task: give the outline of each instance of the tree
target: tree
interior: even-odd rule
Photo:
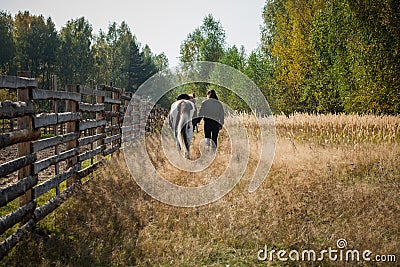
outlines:
[[[45,42],[43,49],[43,56],[42,60],[43,65],[41,66],[43,78],[43,88],[50,88],[51,84],[51,76],[56,72],[58,64],[58,50],[60,46],[60,40],[59,35],[55,27],[55,24],[49,16],[46,21],[46,25],[44,33],[43,38]]]
[[[102,83],[107,83],[112,82],[114,86],[127,89],[129,91],[134,92],[145,80],[158,71],[156,64],[156,56],[151,51],[150,47],[146,44],[142,49],[136,37],[132,33],[127,24],[123,22],[119,25],[115,22],[110,24],[106,33],[101,31],[93,46],[96,68],[98,75],[97,80]],[[167,66],[168,62],[164,61],[159,63]]]
[[[359,112],[398,114],[400,111],[400,82],[399,78],[400,68],[400,31],[399,27],[400,7],[399,1],[393,0],[376,0],[371,4],[358,0],[353,1],[345,0],[349,7],[349,13],[351,13],[355,21],[354,25],[357,31],[353,32],[352,42],[348,44],[351,54],[351,58],[353,66],[352,73],[354,84],[354,89],[351,93],[351,98],[354,104],[350,103],[346,103],[349,109]]]
[[[28,55],[29,41],[30,36],[29,35],[32,18],[27,10],[26,12],[23,13],[19,12],[16,16],[14,22],[14,27],[13,36],[15,43],[16,53],[15,58],[16,62],[16,66],[18,70],[29,71],[30,69],[30,60]]]
[[[309,40],[313,54],[313,61],[311,69],[311,75],[303,94],[303,98],[307,104],[307,108],[312,111],[326,113],[338,113],[344,111],[345,102],[348,97],[349,88],[351,87],[350,67],[347,61],[349,39],[352,34],[350,31],[353,22],[346,4],[339,0],[334,1],[327,1],[321,9],[314,16]]]
[[[307,81],[310,77],[310,73],[312,62],[312,58],[313,52],[310,46],[309,37],[314,12],[319,9],[320,4],[318,0],[309,0],[303,1],[287,0],[285,1],[272,1],[267,4],[264,11],[264,20],[267,27],[266,32],[270,35],[266,40],[270,42],[265,45],[276,59],[275,82],[277,86],[277,103],[280,110],[290,113],[297,111],[308,111],[302,100],[303,91]]]
[[[258,87],[266,98],[269,104],[271,109],[274,113],[278,111],[276,106],[275,97],[274,74],[274,65],[272,60],[260,47],[251,52],[247,60],[247,63],[244,72]]]
[[[155,65],[157,70],[160,71],[165,69],[168,68],[169,64],[169,62],[167,57],[163,52],[159,54],[154,56],[153,59]]]
[[[307,0],[303,1],[291,0],[271,0],[266,3],[263,16],[265,27],[262,40],[263,48],[267,55],[271,55],[275,66],[274,83],[277,89],[275,93],[279,109],[289,113],[296,111],[319,112],[345,112],[397,114],[400,110],[400,82],[398,78],[400,71],[400,31],[398,25],[398,19],[400,15],[400,3],[395,0],[378,0],[371,3],[360,0]]]
[[[0,41],[1,45],[0,50],[0,74],[7,74],[12,71],[13,67],[13,59],[15,55],[15,46],[12,35],[13,31],[13,20],[10,14],[4,11],[0,11]]]
[[[106,34],[100,29],[99,35],[95,37],[95,41],[92,47],[93,51],[94,61],[95,74],[94,78],[98,84],[106,84],[112,80],[111,77],[112,77],[109,65],[109,45],[106,39]]]
[[[181,62],[202,61],[207,61],[218,62],[221,57],[223,56],[226,43],[225,36],[225,32],[220,22],[214,19],[214,18],[211,14],[206,16],[203,20],[203,24],[198,28],[196,28],[193,32],[189,34],[180,47],[180,58]]]
[[[49,88],[51,83],[50,81],[51,75],[54,71],[57,63],[57,51],[59,44],[59,38],[55,26],[50,17],[45,20],[43,16],[32,16],[27,10],[23,13],[19,12],[15,17],[14,26],[14,36],[16,51],[15,59],[17,70],[30,71],[32,76],[38,78],[40,86],[43,88]]]
[[[61,79],[64,85],[73,83],[80,84],[87,84],[94,74],[94,59],[92,47],[92,42],[93,38],[92,31],[92,27],[84,17],[82,17],[75,20],[70,20],[61,30],[61,44],[59,58],[60,60],[59,71]]]
[[[240,71],[243,71],[245,67],[246,63],[246,55],[244,46],[241,46],[240,50],[234,45],[226,50],[219,61],[219,62],[223,64],[228,65]]]
[[[132,40],[131,39],[129,50],[129,59],[127,67],[128,79],[128,83],[127,90],[134,92],[135,92],[140,85],[144,82],[144,75],[143,75],[145,71],[145,64],[143,58],[143,53],[141,53],[137,44]]]

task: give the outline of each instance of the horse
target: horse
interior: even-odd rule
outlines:
[[[196,108],[193,102],[189,100],[183,99],[179,99],[172,104],[168,117],[169,124],[174,134],[174,136],[178,150],[183,151],[185,158],[190,159],[190,146],[193,136],[193,131],[194,127],[192,121]]]

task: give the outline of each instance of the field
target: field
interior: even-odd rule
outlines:
[[[233,190],[218,201],[201,207],[189,208],[173,207],[155,200],[142,191],[131,177],[125,163],[123,153],[111,158],[84,189],[84,193],[78,194],[44,220],[27,240],[20,243],[1,263],[5,266],[42,266],[266,266],[385,266],[399,266],[400,259],[400,116],[317,115],[296,114],[289,118],[282,116],[276,116],[277,143],[275,158],[268,176],[259,189],[253,193],[246,191],[254,170],[259,128],[251,116],[241,115],[250,139],[250,161],[243,177]],[[147,135],[147,147],[153,163],[167,179],[178,184],[191,186],[208,183],[220,174],[232,149],[229,136],[222,130],[219,147],[215,160],[205,171],[191,175],[173,168],[155,152],[160,149],[160,140],[155,133]],[[347,245],[341,250],[371,251],[370,260],[376,260],[375,255],[392,262],[382,263],[363,261],[360,254],[360,261],[330,260],[327,253],[321,261],[301,259],[302,250],[315,250],[319,259],[321,250],[338,249],[338,239],[346,239]],[[280,261],[277,256],[277,250],[285,250],[287,258],[290,251],[300,251],[300,260]],[[201,132],[195,135],[191,158],[199,157],[199,143],[203,137]],[[260,261],[256,256],[267,247],[269,252],[275,250],[271,260]],[[235,123],[231,118],[227,123]]]

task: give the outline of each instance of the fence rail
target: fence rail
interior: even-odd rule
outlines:
[[[167,114],[161,107],[152,105],[147,99],[135,97],[121,89],[105,85],[92,86],[88,88],[80,85],[68,85],[65,91],[57,91],[56,86],[53,91],[38,89],[37,80],[22,77],[0,76],[0,88],[13,89],[17,91],[18,101],[8,101],[0,102],[0,123],[13,122],[17,124],[0,134],[0,201],[2,216],[0,220],[0,259],[6,255],[37,223],[58,207],[78,188],[90,178],[86,177],[96,170],[104,160],[106,156],[118,151],[122,143],[133,139],[150,130]],[[37,108],[37,101],[52,101],[52,109],[40,114]],[[122,140],[122,124],[124,117],[132,122],[132,126],[124,128],[129,140]],[[47,138],[41,138],[42,132],[51,133]],[[132,98],[133,105],[129,105]],[[146,116],[150,111],[150,116]]]

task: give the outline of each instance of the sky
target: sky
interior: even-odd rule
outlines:
[[[34,15],[42,15],[46,18],[51,17],[58,30],[69,20],[84,16],[92,26],[95,34],[101,29],[106,32],[110,23],[115,22],[119,24],[123,21],[127,23],[142,45],[148,44],[154,54],[164,52],[169,59],[170,67],[179,63],[179,51],[180,45],[193,30],[201,25],[203,19],[206,15],[211,14],[220,21],[225,30],[227,42],[229,46],[235,45],[239,47],[243,44],[248,54],[260,44],[262,17],[262,10],[266,0],[203,0],[199,1],[189,0],[166,0],[162,1],[150,0],[132,0],[128,1],[118,0],[99,0],[95,1],[83,0],[66,0],[62,1],[50,0],[0,0],[0,10],[5,10],[14,15],[21,11],[27,10]]]

